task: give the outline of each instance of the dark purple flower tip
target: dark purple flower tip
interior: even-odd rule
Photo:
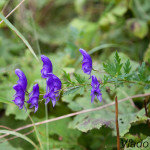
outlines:
[[[51,74],[53,70],[52,65],[52,64],[49,58],[44,55],[41,55],[41,59],[43,62],[43,68],[41,70],[42,78],[46,78],[50,76],[48,75]]]
[[[38,105],[39,97],[39,86],[40,85],[36,84],[33,86],[33,90],[29,95],[29,101],[28,99],[27,103],[31,103],[30,108],[35,107],[35,113],[38,109]]]
[[[102,99],[102,94],[100,89],[99,88],[100,85],[95,75],[92,75],[92,79],[91,86],[92,86],[91,93],[91,102],[92,104],[95,98],[96,95],[97,97],[97,98],[101,103]]]
[[[82,68],[83,72],[89,75],[91,74],[92,68],[92,61],[91,57],[85,50],[81,49],[79,49],[79,50],[83,56],[83,62],[82,60],[83,65],[82,63]]]
[[[46,104],[50,102],[48,101],[52,101],[53,107],[55,106],[57,100],[58,102],[59,98],[59,91],[61,88],[61,81],[56,75],[52,74],[51,74],[47,80],[46,94],[42,97],[45,99],[46,99],[45,105]]]
[[[20,69],[16,69],[15,71],[16,75],[20,78],[19,79],[17,82],[20,86],[21,84],[21,88],[22,87],[24,91],[26,91],[27,85],[27,79],[25,75]]]

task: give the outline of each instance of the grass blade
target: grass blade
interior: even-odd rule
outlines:
[[[9,134],[17,136],[25,140],[31,144],[37,149],[39,150],[39,149],[36,145],[31,139],[24,135],[17,132],[6,130],[0,130],[0,133],[5,134]]]
[[[40,135],[38,130],[36,126],[35,125],[33,126],[36,134],[36,136],[41,148],[41,150],[43,150],[43,147],[40,139]],[[29,113],[28,116],[31,121],[33,125],[34,123],[34,122],[31,116],[30,115]]]
[[[25,38],[15,27],[15,26],[12,25],[0,12],[0,18],[7,24],[9,28],[13,30],[20,38],[25,44],[28,48],[35,58],[39,61],[39,60],[32,48],[28,42]]]

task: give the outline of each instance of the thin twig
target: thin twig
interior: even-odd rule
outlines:
[[[119,130],[118,117],[118,104],[117,95],[115,98],[115,102],[116,116],[116,124],[117,138],[117,150],[120,150],[120,141]]]
[[[11,12],[4,18],[8,18],[20,5],[26,0],[22,0]],[[0,21],[0,24],[4,22],[2,21],[4,20]]]
[[[40,140],[39,135],[39,130],[38,132],[36,125],[35,127],[34,122],[31,116],[30,115],[29,113],[28,116],[34,126],[33,127],[35,131],[37,139],[41,148],[41,150],[43,150],[43,147]]]
[[[103,109],[111,106],[115,104],[115,102],[111,102],[111,103],[95,108],[83,110],[78,112],[72,113],[58,117],[52,119],[46,120],[32,124],[29,124],[18,128],[12,131],[19,131],[30,127],[39,125],[47,123],[52,122],[63,119],[74,116],[81,114],[88,113],[86,112],[91,112]],[[137,98],[141,97],[150,96],[150,93],[146,93],[148,94],[140,94],[125,98],[118,101],[118,103],[119,103],[129,100],[129,98]],[[0,138],[2,138],[9,135],[10,134],[7,134],[0,136]]]
[[[6,128],[4,129],[12,130],[12,131],[14,130],[10,128],[2,125],[0,125],[0,128]]]

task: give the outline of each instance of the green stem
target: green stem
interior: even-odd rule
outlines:
[[[39,133],[36,126],[35,125],[33,126],[36,134],[36,136],[41,148],[41,150],[43,150],[43,146],[42,146]],[[34,122],[32,118],[28,112],[28,115],[32,123],[33,125],[34,123]]]
[[[49,135],[48,137],[49,134],[48,123],[46,123],[46,134],[47,146],[47,150],[49,150]],[[45,115],[47,121],[48,119],[48,104],[46,104],[45,107]]]

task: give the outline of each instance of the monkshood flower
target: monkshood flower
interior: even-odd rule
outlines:
[[[52,101],[53,107],[55,106],[57,100],[58,102],[59,98],[60,94],[59,96],[59,91],[61,88],[61,81],[56,75],[52,74],[50,74],[49,77],[46,82],[47,82],[46,93],[43,97],[45,99],[46,99],[45,105],[46,104],[50,102],[48,101]]]
[[[42,77],[42,78],[46,78],[50,75],[48,74],[51,74],[53,70],[52,65],[52,64],[49,58],[44,55],[41,55],[41,59],[43,62],[43,67],[41,71]]]
[[[12,101],[20,108],[18,109],[22,109],[24,105],[25,108],[24,102],[25,100],[25,94],[27,86],[27,79],[25,75],[20,69],[16,69],[15,72],[16,74],[19,78],[20,79],[16,82],[19,83],[13,86],[13,87],[16,92],[15,96],[14,94],[15,99]]]
[[[16,69],[15,71],[16,75],[20,78],[19,79],[17,82],[20,86],[21,84],[21,88],[22,87],[24,91],[26,91],[27,85],[27,79],[25,75],[20,69]]]
[[[91,75],[92,67],[92,61],[91,57],[85,50],[81,49],[79,49],[79,50],[83,56],[83,62],[82,60],[83,65],[82,63],[82,68],[83,72],[89,75]]]
[[[40,85],[36,84],[33,86],[33,90],[29,95],[29,101],[28,99],[27,103],[31,103],[30,108],[35,107],[35,109],[34,113],[38,110],[38,106],[39,96],[39,86]]]
[[[92,86],[91,93],[91,97],[92,95],[91,100],[91,102],[92,104],[95,98],[96,95],[97,97],[97,98],[101,103],[102,99],[102,94],[100,89],[99,88],[100,85],[95,75],[92,75],[92,79],[91,86]]]

